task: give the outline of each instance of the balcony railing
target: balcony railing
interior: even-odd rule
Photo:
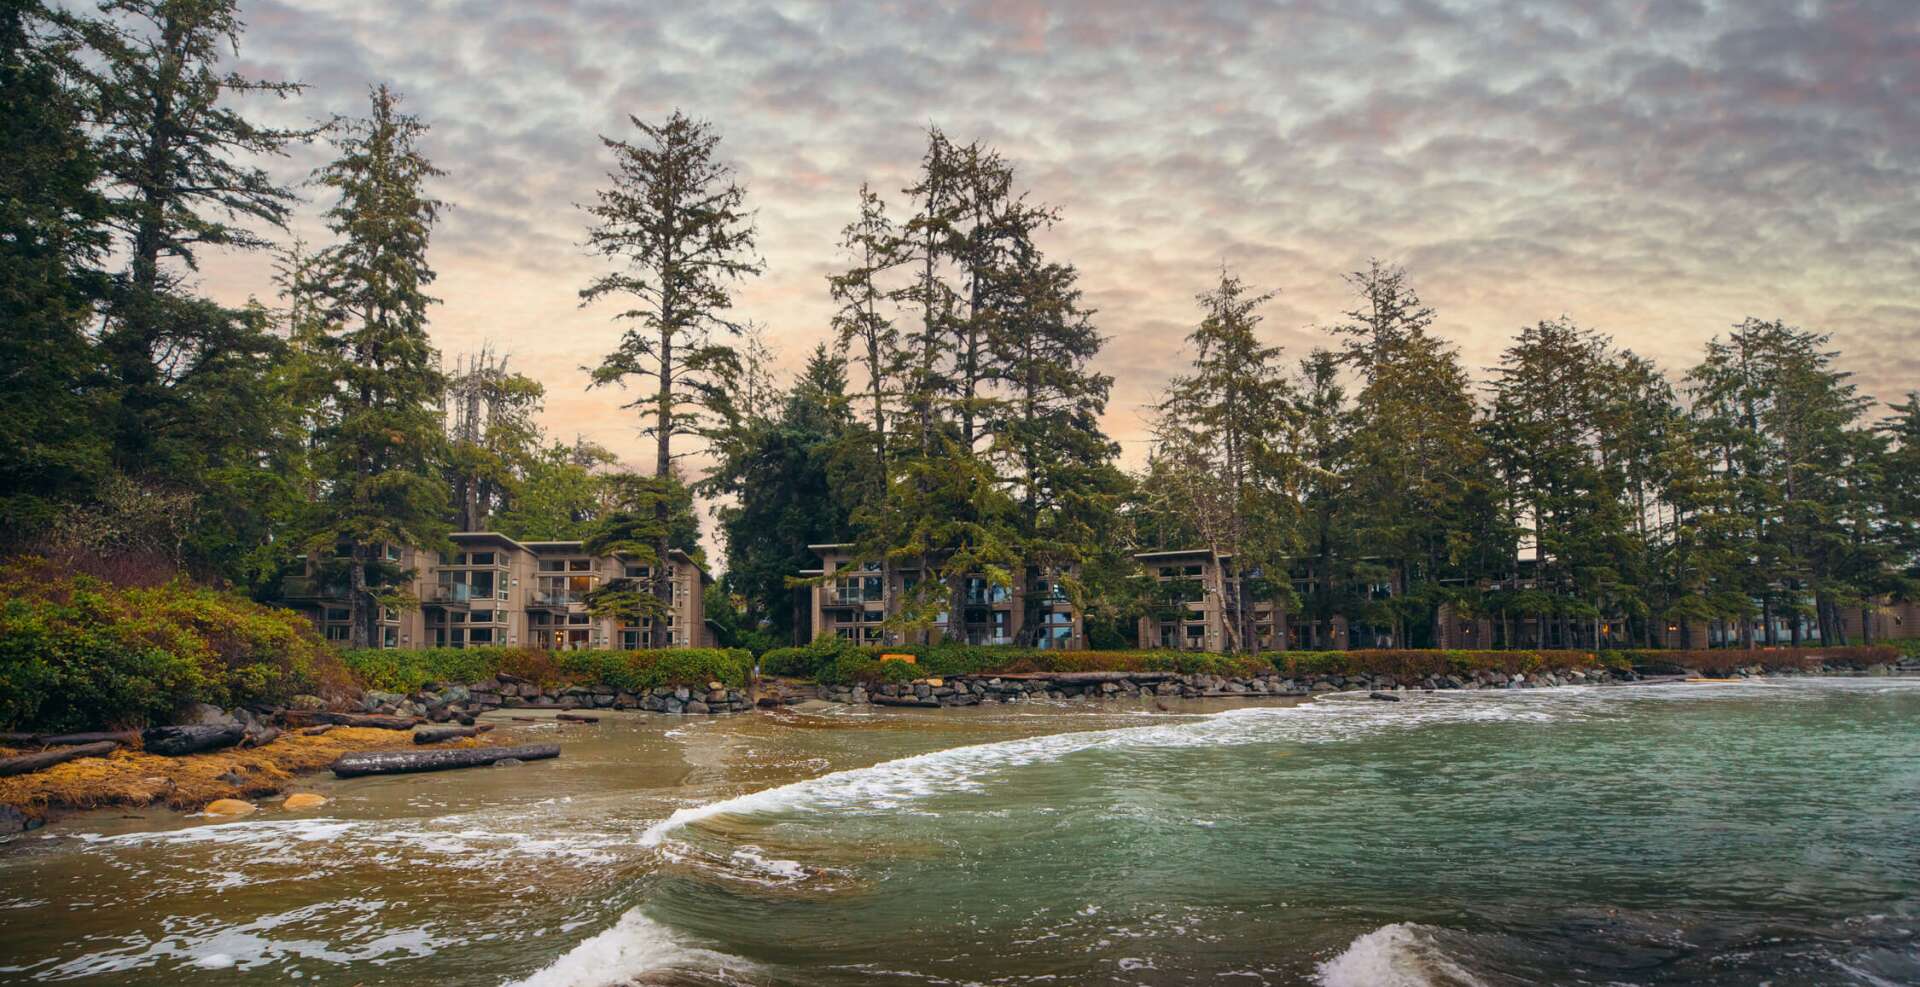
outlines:
[[[586,593],[572,591],[534,590],[529,593],[529,605],[537,607],[565,607],[585,602]]]
[[[343,583],[325,583],[311,576],[289,576],[282,582],[283,594],[287,599],[345,599],[348,595],[348,587]]]
[[[466,604],[476,597],[483,600],[490,598],[483,594],[473,594],[471,585],[463,583],[445,583],[434,585],[427,590],[425,602],[440,604]]]
[[[835,587],[828,589],[826,596],[826,605],[835,607],[860,606],[870,602],[881,602],[883,596],[878,593],[867,593],[864,589]]]

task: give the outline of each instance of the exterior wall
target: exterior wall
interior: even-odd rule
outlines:
[[[958,612],[946,612],[928,635],[931,641],[958,640],[976,644],[1028,644],[1073,650],[1085,646],[1084,618],[1059,589],[1056,575],[1042,574],[1037,567],[1024,567],[1025,574],[1013,588],[992,586],[979,576],[956,588],[962,604]],[[833,635],[869,645],[904,644],[902,632],[884,627],[883,621],[898,615],[909,590],[919,580],[918,566],[894,566],[883,572],[876,564],[854,560],[847,544],[809,546],[822,558],[821,568],[800,573],[801,577],[818,579],[806,592],[806,617],[814,639]],[[1029,603],[1034,607],[1041,626],[1027,627]]]
[[[1205,550],[1142,553],[1135,556],[1160,583],[1188,580],[1201,586],[1200,598],[1184,602],[1184,610],[1167,619],[1153,613],[1140,618],[1138,632],[1141,646],[1222,653],[1227,648],[1230,613],[1223,598],[1237,592],[1238,576]],[[1278,600],[1256,600],[1251,602],[1254,640],[1250,643],[1255,650],[1287,650],[1291,637],[1285,608]]]
[[[620,557],[586,555],[580,542],[519,542],[494,532],[464,532],[451,535],[452,550],[444,554],[409,547],[400,549],[396,560],[415,572],[410,586],[420,605],[416,610],[387,613],[377,647],[413,648],[507,645],[556,649],[637,647],[647,623],[631,627],[587,613],[584,594],[626,574],[629,563]],[[712,579],[684,553],[674,552],[669,574],[673,587],[672,646],[712,646],[712,635],[704,620],[704,588]],[[347,638],[346,600],[339,588],[318,586],[310,577],[289,595],[289,605],[307,614],[329,639],[344,645]]]
[[[1860,608],[1847,608],[1841,612],[1841,622],[1849,643],[1858,644],[1865,640],[1876,642],[1920,638],[1920,602],[1883,602],[1869,608],[1868,619],[1864,626],[1867,633],[1862,635],[1863,622]]]

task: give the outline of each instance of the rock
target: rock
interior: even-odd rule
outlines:
[[[29,816],[16,807],[0,804],[0,836],[16,834],[33,830],[39,828],[43,823],[40,818]]]
[[[705,697],[705,701],[710,704],[722,703],[728,701],[728,694],[724,688],[710,690]]]
[[[298,710],[318,710],[327,708],[327,703],[320,697],[308,694],[301,694],[293,697],[288,704],[288,708]]]
[[[1395,693],[1378,691],[1373,691],[1368,694],[1368,698],[1372,700],[1392,702],[1398,702],[1403,701],[1403,697]]]
[[[502,700],[502,696],[498,693],[476,690],[470,694],[469,700],[476,704],[492,706],[498,706]]]
[[[522,760],[517,758],[503,758],[498,760],[493,761],[490,766],[497,767],[509,767],[520,766],[526,763]]]
[[[180,725],[208,726],[225,726],[239,722],[234,718],[218,707],[204,703],[194,703],[187,706],[176,720]]]
[[[723,691],[725,688],[724,684],[716,681],[710,681],[706,687],[709,692]]]
[[[287,796],[282,807],[289,810],[301,810],[320,807],[326,804],[328,800],[324,797],[314,793],[298,793]]]
[[[710,708],[707,703],[699,700],[690,700],[685,705],[685,712],[689,714],[705,714],[710,712]]]
[[[257,811],[257,807],[251,803],[240,799],[222,798],[209,803],[203,810],[207,815],[232,816],[247,815]]]

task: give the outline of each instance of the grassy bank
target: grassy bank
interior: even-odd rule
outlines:
[[[1899,661],[1905,654],[1902,648],[1887,645],[1815,648],[1721,649],[1681,650],[1624,650],[1606,652],[1609,659],[1636,667],[1655,670],[1692,671],[1710,675],[1725,675],[1740,669],[1758,667],[1770,672],[1802,672],[1818,666],[1842,666],[1860,668]]]

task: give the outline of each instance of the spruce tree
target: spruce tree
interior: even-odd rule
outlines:
[[[352,619],[351,645],[362,648],[371,644],[379,607],[410,607],[404,586],[411,574],[398,565],[390,550],[402,546],[441,548],[447,532],[447,492],[438,470],[445,446],[439,409],[446,383],[427,333],[428,307],[436,300],[425,294],[435,275],[427,260],[430,235],[443,203],[427,194],[426,183],[442,174],[418,148],[427,126],[398,110],[399,97],[382,84],[371,92],[369,118],[348,124],[335,139],[340,156],[317,173],[317,182],[338,197],[325,216],[337,241],[317,255],[314,288],[327,328],[325,343],[332,360],[332,416],[316,434],[318,469],[325,482],[317,526],[306,540],[309,552],[346,571]]]
[[[629,117],[641,137],[637,143],[601,136],[616,161],[607,186],[585,210],[593,220],[586,244],[592,253],[617,261],[622,269],[595,278],[579,293],[584,304],[611,298],[624,307],[615,317],[628,323],[619,344],[591,373],[594,385],[624,383],[630,376],[653,380],[653,389],[627,406],[643,410],[643,432],[655,439],[654,492],[630,491],[629,507],[652,503],[653,592],[663,610],[671,594],[665,564],[676,485],[674,438],[710,434],[717,423],[712,413],[739,358],[727,340],[742,333],[742,325],[730,318],[734,284],[761,271],[751,216],[744,210],[745,190],[732,177],[732,168],[715,157],[720,138],[709,124],[676,112],[658,124]],[[633,543],[637,527],[615,541]]]

